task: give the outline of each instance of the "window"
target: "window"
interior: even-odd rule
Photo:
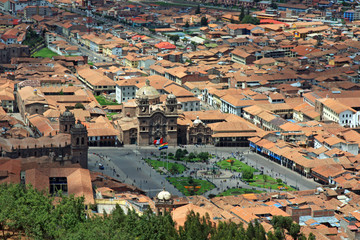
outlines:
[[[79,137],[77,138],[76,139],[76,144],[79,145],[80,141]]]
[[[61,190],[63,194],[67,194],[68,190],[67,182],[67,178],[65,177],[50,177],[49,180],[50,186],[49,188],[50,194],[56,194]]]
[[[85,144],[84,141],[84,137],[82,137],[81,140],[81,144],[84,145]]]

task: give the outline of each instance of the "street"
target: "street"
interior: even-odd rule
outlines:
[[[93,147],[89,148],[89,169],[93,171],[98,171],[108,175],[128,184],[134,185],[147,192],[150,197],[154,197],[163,187],[174,195],[183,196],[174,186],[167,182],[166,175],[162,175],[157,172],[144,161],[140,159],[150,157],[152,153],[159,155],[157,148],[153,146],[142,147],[131,145],[119,148],[111,147]],[[274,178],[280,178],[288,185],[297,187],[302,190],[314,189],[319,185],[311,179],[307,179],[299,174],[267,159],[255,153],[249,152],[249,148],[220,148],[212,146],[203,146],[199,147],[193,146],[187,146],[188,152],[208,152],[219,157],[210,160],[208,164],[204,163],[186,163],[188,168],[184,173],[176,176],[190,176],[191,171],[210,169],[218,161],[224,158],[235,157],[239,157],[234,152],[243,152],[245,158],[244,162],[262,171],[266,174]],[[215,184],[216,188],[206,193],[205,196],[212,194],[216,195],[227,189],[236,187],[268,191],[268,189],[250,187],[238,177],[240,173],[223,170],[227,178],[214,178],[210,176],[206,178]],[[175,153],[177,148],[173,147],[169,147],[168,152]],[[99,163],[104,165],[104,170],[99,169]],[[171,163],[176,161],[169,160]],[[193,173],[191,176],[196,177]]]

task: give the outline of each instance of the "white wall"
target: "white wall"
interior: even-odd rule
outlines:
[[[117,84],[116,89],[116,99],[118,103],[127,102],[127,101],[135,98],[136,94],[136,91],[139,89],[135,86],[118,86]]]

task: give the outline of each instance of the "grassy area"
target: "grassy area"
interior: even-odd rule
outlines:
[[[291,188],[292,187],[286,185],[281,182],[282,183],[278,183],[277,180],[267,175],[254,175],[253,179],[249,181],[249,186],[258,187],[276,190],[289,191],[295,191],[295,189]]]
[[[95,97],[99,104],[103,106],[104,105],[119,105],[116,101],[114,102],[107,99],[103,96],[99,95],[101,96],[95,96]]]
[[[241,188],[232,188],[234,189],[229,189],[223,192],[216,196],[224,196],[239,195],[253,193],[262,193],[263,191],[249,189]]]
[[[252,172],[257,172],[257,170],[240,161],[235,159],[236,158],[230,158],[230,159],[219,161],[221,162],[217,162],[217,164],[220,168],[225,169],[230,169],[237,172],[241,172],[245,170],[249,170]]]
[[[115,112],[110,112],[106,114],[108,115],[107,116],[109,120],[112,120],[113,116],[121,113]]]
[[[155,170],[159,170],[160,167],[163,167],[167,169],[170,173],[175,174],[180,174],[184,172],[187,168],[184,165],[176,163],[162,161],[149,159],[146,159],[145,161],[152,166]]]
[[[36,52],[32,55],[32,57],[36,57],[51,58],[54,56],[58,56],[58,54],[54,52],[47,48],[42,48],[42,49]]]
[[[88,60],[88,65],[94,66],[93,65],[95,64],[93,62],[89,61]]]
[[[177,177],[179,178],[173,177],[167,177],[168,181],[174,185],[177,189],[185,195],[187,196],[196,195],[201,195],[210,190],[216,187],[214,184],[205,180],[201,180],[195,179],[188,177]]]
[[[172,153],[171,157],[169,154],[169,159],[173,159],[177,161],[194,162],[205,162],[212,158],[213,157],[210,153],[206,152],[190,152],[190,153],[185,149],[177,149],[177,150],[174,156]]]

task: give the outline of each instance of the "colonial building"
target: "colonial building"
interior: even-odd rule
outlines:
[[[188,143],[191,144],[212,144],[212,131],[210,127],[209,127],[200,120],[198,116],[197,119],[189,126],[188,135]]]
[[[2,157],[17,158],[39,157],[46,156],[50,157],[53,162],[65,162],[78,163],[83,168],[88,168],[88,140],[87,131],[84,125],[79,121],[75,124],[75,118],[73,114],[67,110],[59,117],[59,125],[60,133],[54,136],[35,138],[29,137],[20,139],[10,138],[11,139],[0,138],[0,148]]]
[[[177,122],[179,105],[174,94],[168,94],[165,101],[161,104],[160,99],[160,94],[154,87],[150,86],[149,80],[147,80],[146,85],[139,89],[136,94],[136,102],[129,102],[124,104],[123,117],[115,122],[115,124],[120,131],[120,141],[124,144],[137,144],[143,146],[153,144],[154,140],[161,138],[170,145],[177,145]]]

